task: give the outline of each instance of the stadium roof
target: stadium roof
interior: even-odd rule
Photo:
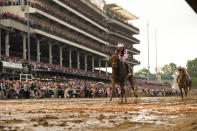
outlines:
[[[122,16],[127,20],[134,20],[139,18],[126,10],[115,4],[107,4],[107,7],[111,10],[117,13]]]
[[[197,14],[197,0],[186,0],[187,2],[191,7],[192,9],[193,7],[193,9]]]

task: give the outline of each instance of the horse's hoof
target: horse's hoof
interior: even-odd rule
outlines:
[[[134,100],[134,104],[137,104],[138,103],[137,100]]]

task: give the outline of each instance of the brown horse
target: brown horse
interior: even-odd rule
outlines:
[[[184,75],[184,70],[182,68],[178,68],[178,72],[179,74],[177,78],[177,81],[181,95],[182,101],[183,99],[183,95],[182,88],[183,88],[185,93],[185,97],[187,97],[187,95],[191,88],[191,81],[188,85],[186,78],[185,73]]]
[[[125,103],[127,103],[127,102],[124,86],[127,79],[129,81],[135,97],[137,98],[138,96],[135,91],[133,81],[133,77],[131,74],[128,78],[127,76],[128,74],[125,66],[123,62],[121,62],[116,54],[114,54],[111,59],[112,71],[111,81],[112,83],[112,88],[110,96],[110,101],[112,101],[112,96],[114,91],[115,83],[119,83],[120,84],[121,92],[121,103],[123,103],[123,96],[125,99]],[[131,68],[130,69],[131,71]]]

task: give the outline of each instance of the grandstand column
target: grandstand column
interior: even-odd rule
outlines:
[[[81,52],[77,51],[77,69],[80,69],[80,53]]]
[[[99,74],[101,74],[101,59],[99,59]]]
[[[9,40],[9,32],[7,30],[5,38],[5,55],[8,56],[9,56],[9,47],[10,49]]]
[[[62,53],[63,47],[61,46],[59,46],[60,56],[60,66],[62,66],[63,56],[62,58]]]
[[[85,71],[87,71],[87,54],[85,52]]]
[[[23,34],[23,59],[26,60],[26,50],[27,52],[26,45],[26,38],[27,38],[25,34]]]
[[[71,54],[72,56],[72,49],[70,47],[69,52],[69,68],[72,68],[72,59],[70,58],[72,58]]]
[[[40,50],[40,40],[37,40],[37,63],[40,63],[40,53],[41,55]]]
[[[94,72],[94,56],[92,56],[92,72]]]
[[[49,64],[52,64],[52,43],[49,42]]]
[[[108,61],[106,61],[106,75],[108,75],[108,67],[107,69],[108,65]]]

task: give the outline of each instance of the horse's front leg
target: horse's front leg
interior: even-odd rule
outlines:
[[[121,105],[123,102],[123,97],[125,93],[124,86],[125,85],[120,85],[121,91]]]
[[[110,101],[112,101],[112,97],[114,92],[115,83],[114,79],[111,79],[112,84],[112,88],[110,94]]]
[[[182,99],[183,101],[183,94],[182,89],[183,88],[179,87],[180,93]]]
[[[185,93],[185,97],[187,97],[188,89],[186,86],[184,89]]]
[[[138,96],[134,88],[132,77],[129,77],[128,79],[130,83],[130,85],[133,91],[135,98],[139,97]]]

